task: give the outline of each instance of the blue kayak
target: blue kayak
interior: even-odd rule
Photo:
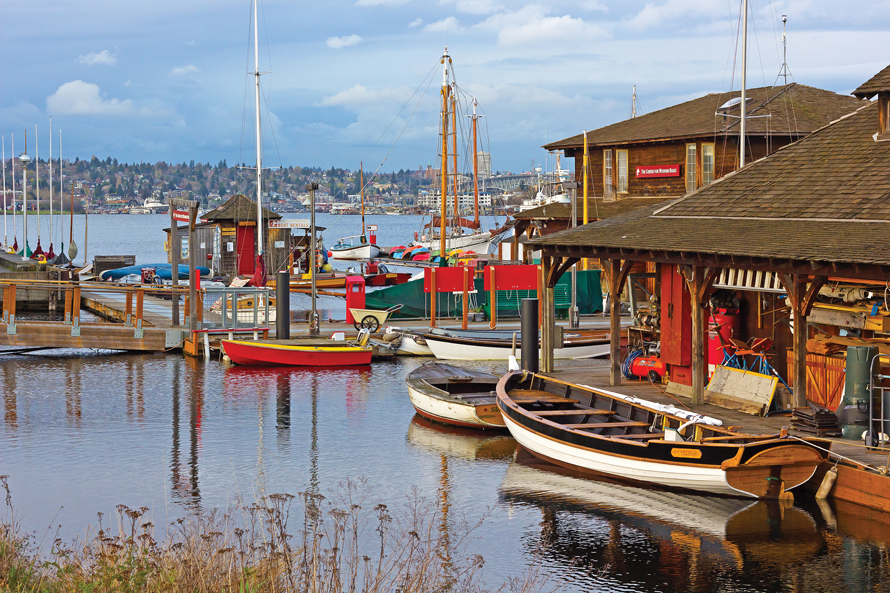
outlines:
[[[172,264],[166,263],[158,263],[156,264],[146,264],[130,266],[105,271],[100,274],[99,279],[103,281],[107,281],[118,280],[126,276],[133,274],[140,274],[144,268],[155,268],[155,275],[162,279],[172,280]],[[189,265],[180,264],[178,279],[188,279],[189,269]],[[196,268],[201,276],[210,276],[210,271],[208,267],[197,266]]]

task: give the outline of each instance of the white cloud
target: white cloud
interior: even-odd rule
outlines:
[[[631,29],[644,30],[661,26],[668,22],[680,20],[686,21],[693,17],[697,20],[706,19],[717,19],[726,17],[726,7],[710,0],[667,0],[660,3],[652,2],[646,4],[637,14],[626,22]]]
[[[406,3],[411,0],[357,0],[356,6],[396,6],[401,5]]]
[[[417,27],[423,24],[423,22],[424,22],[422,18],[418,18],[407,25],[412,28]]]
[[[605,3],[600,0],[587,0],[580,3],[579,6],[583,9],[589,11],[599,11],[609,13],[609,7]]]
[[[609,36],[607,32],[599,26],[587,23],[582,18],[574,18],[569,15],[559,16],[549,16],[550,9],[539,5],[528,5],[516,11],[493,15],[476,26],[480,28],[498,30],[498,44],[502,46],[517,46],[563,42],[575,39],[602,39]]]
[[[94,52],[84,55],[79,55],[78,59],[79,63],[87,65],[105,65],[114,66],[118,58],[107,50],[103,50],[99,53]]]
[[[195,66],[190,64],[186,66],[176,67],[170,70],[170,75],[177,76],[184,76],[188,74],[197,72],[200,70]]]
[[[439,5],[454,5],[457,12],[469,14],[491,14],[503,8],[503,5],[498,3],[494,0],[440,0]]]
[[[80,80],[76,80],[62,84],[52,95],[46,98],[47,109],[51,114],[66,115],[128,115],[134,113],[132,100],[105,99],[101,96],[99,86],[92,83],[87,83]]]
[[[427,25],[424,29],[425,32],[452,32],[461,30],[462,28],[459,24],[459,20],[452,16]]]
[[[405,99],[411,95],[411,91],[406,88],[392,87],[381,89],[370,89],[361,85],[355,85],[350,88],[323,99],[318,106],[339,106],[353,109],[370,105],[381,105],[385,103],[404,103]]]
[[[359,35],[353,34],[354,35],[339,37],[329,37],[326,42],[327,46],[333,49],[340,49],[358,44],[363,40]]]

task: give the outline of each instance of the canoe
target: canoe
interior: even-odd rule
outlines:
[[[783,435],[747,435],[722,428],[719,421],[668,406],[663,406],[587,386],[574,385],[530,373],[512,372],[502,377],[497,386],[498,404],[510,433],[526,449],[538,458],[572,470],[667,488],[738,497],[777,498],[811,478],[819,464],[828,459],[829,441]]]
[[[222,340],[223,352],[236,364],[255,366],[307,366],[320,367],[370,365],[372,353],[370,348],[343,346],[302,346],[246,341]]]
[[[497,405],[494,388],[499,380],[498,376],[483,372],[464,369],[445,364],[431,362],[420,366],[406,377],[406,383],[411,401],[418,414],[433,421],[454,426],[483,429],[503,429],[505,424]]]
[[[480,338],[430,334],[425,335],[427,344],[437,358],[445,360],[507,360],[513,352],[512,331],[510,338]],[[598,337],[564,339],[562,347],[554,349],[554,359],[576,359],[608,356],[610,351],[609,335],[605,333]],[[521,342],[517,334],[515,353],[518,361],[521,359]]]

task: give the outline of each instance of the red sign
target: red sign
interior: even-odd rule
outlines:
[[[173,219],[178,221],[189,222],[189,213],[186,211],[182,211],[174,210],[173,215]]]
[[[464,278],[467,277],[467,286],[470,291],[474,290],[473,283],[474,273],[474,269],[466,266],[458,266],[454,267],[424,268],[424,292],[427,293],[431,292],[431,280],[434,269],[435,272],[436,293],[455,292],[462,292],[464,288]]]
[[[672,164],[670,165],[642,166],[636,167],[636,178],[676,177],[680,177],[680,164]]]
[[[491,279],[493,274],[494,278],[495,290],[537,290],[539,285],[540,268],[536,265],[508,265],[506,266],[489,266],[485,268],[484,279],[484,290],[488,291],[491,290]]]

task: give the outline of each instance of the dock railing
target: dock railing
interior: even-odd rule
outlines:
[[[273,289],[265,287],[208,287],[202,290],[205,303],[211,303],[210,311],[215,314],[202,319],[200,325],[201,329],[253,330],[267,328],[271,321],[270,316],[275,309],[270,307],[270,298]],[[199,305],[199,315],[203,307]]]

